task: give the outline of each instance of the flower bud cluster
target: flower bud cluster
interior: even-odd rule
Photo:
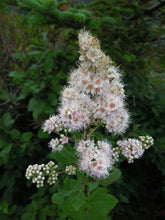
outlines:
[[[51,139],[51,140],[48,145],[50,149],[51,147],[52,151],[52,152],[61,151],[63,149],[63,145],[67,143],[68,143],[68,139],[65,135],[64,137],[64,134],[61,134],[60,137],[60,139],[56,138],[55,139]]]
[[[106,142],[102,141],[98,141],[95,145],[94,141],[89,140],[83,141],[85,140],[82,140],[77,144],[76,149],[78,153],[79,159],[79,169],[91,176],[95,178],[105,178],[108,174],[109,176],[109,170],[112,170],[112,168],[114,161],[112,158],[112,154],[111,145]]]
[[[117,162],[120,155],[120,151],[119,147],[114,147],[116,148],[112,148],[112,157],[115,162]]]
[[[65,172],[69,175],[76,175],[76,167],[72,165],[68,165],[70,166],[66,166]]]
[[[126,157],[128,161],[128,163],[130,163],[134,162],[134,159],[140,158],[143,154],[146,148],[147,150],[153,143],[153,138],[148,136],[141,136],[140,135],[139,140],[134,138],[130,138],[126,140],[120,140],[117,142],[118,148],[119,146],[120,153]]]
[[[140,141],[141,141],[143,145],[143,149],[147,149],[151,146],[153,145],[154,141],[154,139],[150,136],[146,135],[148,136],[140,136],[138,137]]]
[[[53,163],[55,162],[50,161],[49,163],[45,165],[46,164],[37,165],[39,164],[29,165],[26,171],[25,177],[28,179],[32,179],[32,183],[36,183],[36,186],[39,187],[43,187],[44,185],[45,176],[49,176],[48,181],[46,181],[50,184],[53,184],[57,178],[58,175],[55,170],[58,166]]]

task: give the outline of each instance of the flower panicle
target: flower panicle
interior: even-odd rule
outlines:
[[[73,141],[72,136],[76,131],[82,131],[83,135],[77,140],[75,140],[75,148],[78,159],[78,165],[67,165],[64,170],[58,170],[58,166],[51,161],[47,164],[36,165],[29,165],[26,171],[26,179],[32,179],[32,183],[36,183],[37,187],[42,187],[47,177],[47,183],[51,185],[55,183],[60,173],[65,173],[69,175],[76,175],[76,171],[77,167],[89,176],[97,179],[106,178],[113,169],[115,162],[117,162],[120,156],[124,156],[130,164],[135,161],[133,160],[141,157],[146,149],[153,145],[153,138],[149,136],[139,136],[139,138],[130,138],[117,141],[117,146],[113,147],[107,140],[102,141],[94,139],[94,132],[101,126],[105,128],[110,134],[121,134],[125,132],[128,127],[130,115],[126,107],[126,97],[124,91],[124,85],[122,81],[122,75],[120,69],[113,62],[109,56],[105,55],[101,49],[100,43],[98,39],[85,30],[81,30],[78,35],[79,51],[80,55],[78,68],[71,71],[68,82],[68,86],[64,87],[61,93],[60,102],[58,109],[58,113],[55,115],[51,115],[44,123],[42,127],[43,132],[54,133],[60,137],[52,138],[48,145],[52,152],[62,151],[65,145],[71,140]]]

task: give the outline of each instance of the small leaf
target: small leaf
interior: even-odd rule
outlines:
[[[41,129],[39,129],[38,133],[38,137],[41,138],[45,139],[43,138],[49,138],[49,134],[46,132],[45,132]]]
[[[28,142],[26,141],[30,140],[33,135],[33,133],[31,132],[26,132],[22,134],[21,139],[22,142]]]
[[[71,189],[70,191],[64,191],[53,194],[52,199],[51,199],[53,203],[58,205],[62,203],[64,199],[64,198],[72,193]]]
[[[19,71],[14,71],[10,73],[9,76],[12,77],[18,78],[22,78],[26,77],[26,73],[18,72]]]
[[[3,113],[2,119],[2,123],[5,125],[3,126],[9,127],[12,123],[13,125],[14,121],[11,117],[11,114],[10,113],[6,113],[4,115]]]
[[[15,129],[14,128],[11,132],[11,135],[13,139],[19,139],[20,135],[21,134],[19,130]]]
[[[54,64],[54,60],[52,56],[53,55],[48,55],[46,59],[45,60],[45,71],[47,74],[51,72],[53,68]]]
[[[106,186],[111,184],[117,180],[121,175],[121,171],[117,168],[114,168],[113,172],[111,172],[109,176],[105,179],[104,180],[100,180],[99,182],[102,186]]]
[[[58,100],[56,94],[50,93],[48,95],[48,100],[49,100],[51,105],[53,106],[57,106],[58,102]]]

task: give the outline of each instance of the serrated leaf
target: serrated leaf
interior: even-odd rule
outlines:
[[[73,207],[74,210],[77,211],[81,208],[84,203],[85,203],[86,199],[84,192],[80,191],[81,192],[73,192],[75,193],[71,195],[70,199],[71,207]]]
[[[99,182],[102,186],[106,186],[111,184],[117,180],[121,175],[121,171],[117,168],[114,168],[113,172],[111,172],[109,176],[105,179],[99,181]]]
[[[88,215],[90,218],[91,219],[98,219],[104,217],[102,216],[107,216],[108,213],[114,208],[118,201],[113,195],[107,193],[107,189],[105,188],[98,188],[97,190],[90,194],[89,193],[87,205]]]
[[[63,148],[62,151],[53,153],[52,154],[53,159],[54,159],[58,162],[63,163],[61,164],[68,165],[73,164],[73,165],[77,163],[77,158],[74,153],[75,153],[73,150],[65,148]]]

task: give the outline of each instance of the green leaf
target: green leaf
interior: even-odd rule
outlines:
[[[33,115],[34,119],[37,119],[40,114],[43,113],[45,105],[45,104],[44,100],[42,100],[38,99],[35,104],[35,106],[33,110]]]
[[[58,205],[62,203],[64,199],[64,198],[72,193],[71,189],[70,191],[64,191],[53,194],[52,199],[51,199],[53,203]]]
[[[14,71],[10,73],[9,76],[12,77],[18,78],[22,78],[26,77],[26,73],[18,72],[19,71]]]
[[[34,97],[30,99],[28,106],[28,111],[33,111],[33,110],[35,106],[36,100],[38,100]]]
[[[8,162],[9,156],[8,155],[10,152],[12,148],[12,144],[9,144],[5,146],[0,152],[0,158],[2,158],[0,161],[2,162],[3,160],[4,163]]]
[[[2,117],[2,123],[5,125],[3,126],[9,127],[12,123],[13,125],[14,121],[11,117],[11,114],[9,113],[4,113]]]
[[[33,134],[32,132],[26,132],[22,134],[21,139],[22,142],[26,142],[30,140],[32,138]]]
[[[51,105],[53,106],[57,106],[58,102],[58,100],[56,94],[52,93],[49,93],[48,96],[48,100],[49,100]]]
[[[15,129],[14,128],[11,132],[11,135],[13,139],[19,139],[20,135],[21,134],[19,130]]]
[[[79,207],[83,207],[81,206],[85,203],[86,199],[84,192],[80,191],[81,192],[74,192],[74,195],[73,192],[70,198],[70,203],[72,208],[73,207],[74,210],[77,211],[81,208]]]
[[[21,100],[26,98],[27,97],[29,93],[25,91],[21,91],[20,97],[19,95],[17,99],[17,100]]]
[[[90,194],[89,195],[87,205],[88,215],[90,218],[91,219],[98,219],[98,220],[102,218],[103,216],[107,216],[108,213],[114,208],[118,201],[113,195],[107,193],[107,189],[105,188],[98,188],[97,190]]]
[[[46,59],[45,60],[45,67],[44,65],[45,71],[47,74],[51,72],[53,68],[54,64],[54,59],[52,55],[48,55]]]
[[[30,99],[28,106],[28,111],[33,111],[33,116],[35,120],[36,120],[41,113],[43,113],[45,105],[45,100],[38,99],[35,97],[34,97]]]
[[[2,213],[7,214],[9,213],[8,207],[8,203],[5,201],[3,201],[0,205],[0,210]],[[2,218],[3,218],[3,217],[2,216]]]
[[[38,137],[41,138],[46,139],[44,138],[49,138],[49,136],[48,132],[45,132],[41,129],[39,129],[38,133]]]
[[[89,185],[89,191],[93,191],[94,190],[98,187],[99,183],[97,182],[90,182]]]
[[[53,153],[52,154],[53,159],[54,159],[58,162],[63,163],[61,164],[68,165],[73,164],[73,165],[77,163],[77,158],[74,153],[75,153],[74,148],[73,150],[68,148],[63,148],[62,151]]]
[[[121,175],[121,171],[117,168],[114,168],[113,172],[111,172],[109,176],[105,179],[99,181],[99,182],[102,186],[106,186],[111,184],[117,180]]]

